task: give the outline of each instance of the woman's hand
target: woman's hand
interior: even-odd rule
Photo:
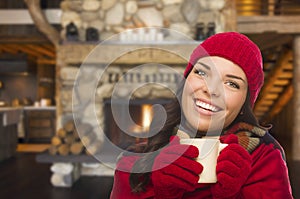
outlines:
[[[217,160],[217,165],[216,169],[217,175],[217,183],[212,186],[212,190],[213,198],[234,198],[239,192],[241,188],[247,179],[251,171],[252,158],[248,152],[243,147],[238,144],[238,140],[236,135],[231,135],[224,141],[229,145],[222,150]]]
[[[169,145],[162,149],[155,159],[153,166],[152,177],[152,181],[156,198],[162,198],[166,199],[171,198],[181,198],[184,192],[191,191],[195,189],[198,182],[200,173],[202,172],[203,168],[201,164],[195,161],[195,158],[198,157],[199,153],[198,149],[194,146],[190,145],[183,145],[179,143],[179,138],[175,135],[170,142]]]

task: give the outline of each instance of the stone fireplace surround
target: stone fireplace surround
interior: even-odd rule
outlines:
[[[134,99],[150,99],[169,98],[173,97],[178,83],[182,77],[183,71],[187,63],[188,58],[191,52],[199,42],[180,42],[173,42],[145,44],[135,43],[128,44],[120,43],[106,43],[100,47],[96,44],[78,43],[65,43],[59,46],[57,53],[56,78],[56,99],[57,129],[61,128],[68,121],[73,120],[74,112],[79,114],[78,119],[92,125],[97,135],[95,142],[102,143],[102,148],[99,154],[96,154],[95,159],[79,155],[78,158],[68,157],[55,157],[51,168],[52,173],[51,182],[53,186],[64,187],[70,187],[81,175],[90,176],[113,176],[114,170],[118,155],[121,151],[116,147],[106,147],[107,140],[103,129],[105,128],[104,107],[105,100],[114,97],[127,100],[129,96]],[[36,158],[41,162],[49,162],[48,156]],[[66,168],[70,169],[65,173],[60,172]]]
[[[105,134],[103,129],[105,129],[104,106],[104,100],[111,99],[121,99],[125,100],[132,99],[166,99],[174,97],[178,82],[181,80],[184,68],[186,66],[189,54],[199,42],[170,43],[146,45],[136,44],[106,44],[99,47],[94,45],[66,44],[60,47],[58,61],[56,79],[57,77],[57,94],[56,98],[57,110],[57,129],[61,128],[65,123],[74,117],[85,123],[89,123],[94,127],[94,131],[97,135],[98,142],[103,142]]]

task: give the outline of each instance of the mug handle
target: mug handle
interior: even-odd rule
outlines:
[[[220,154],[220,153],[224,148],[228,146],[228,144],[226,144],[220,143],[218,151],[218,154]]]

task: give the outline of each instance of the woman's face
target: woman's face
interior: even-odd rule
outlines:
[[[246,75],[240,67],[234,63],[226,59],[215,56],[210,57],[206,57],[199,59],[190,73],[187,78],[183,89],[182,102],[182,107],[184,115],[188,123],[188,125],[200,131],[214,131],[223,129],[230,125],[240,112],[241,108],[246,100],[248,85]]]

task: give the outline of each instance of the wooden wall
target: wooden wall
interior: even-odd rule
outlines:
[[[283,147],[286,153],[287,157],[287,159],[291,159],[292,154],[292,140],[293,132],[294,114],[293,97],[290,101],[276,117],[269,123],[273,125],[273,127],[270,132],[279,142]]]
[[[55,101],[55,66],[51,65],[46,65],[40,64],[42,65],[38,65],[37,70],[37,88],[38,86],[37,95],[37,99],[40,100],[43,98],[48,98],[52,100],[52,103],[56,102]]]
[[[0,79],[3,83],[3,87],[0,91],[0,100],[2,100],[11,105],[12,100],[16,99],[16,98],[21,100],[24,98],[28,98],[32,100],[33,101],[37,100],[37,79],[34,73],[26,76],[18,75],[1,75],[0,73]]]

